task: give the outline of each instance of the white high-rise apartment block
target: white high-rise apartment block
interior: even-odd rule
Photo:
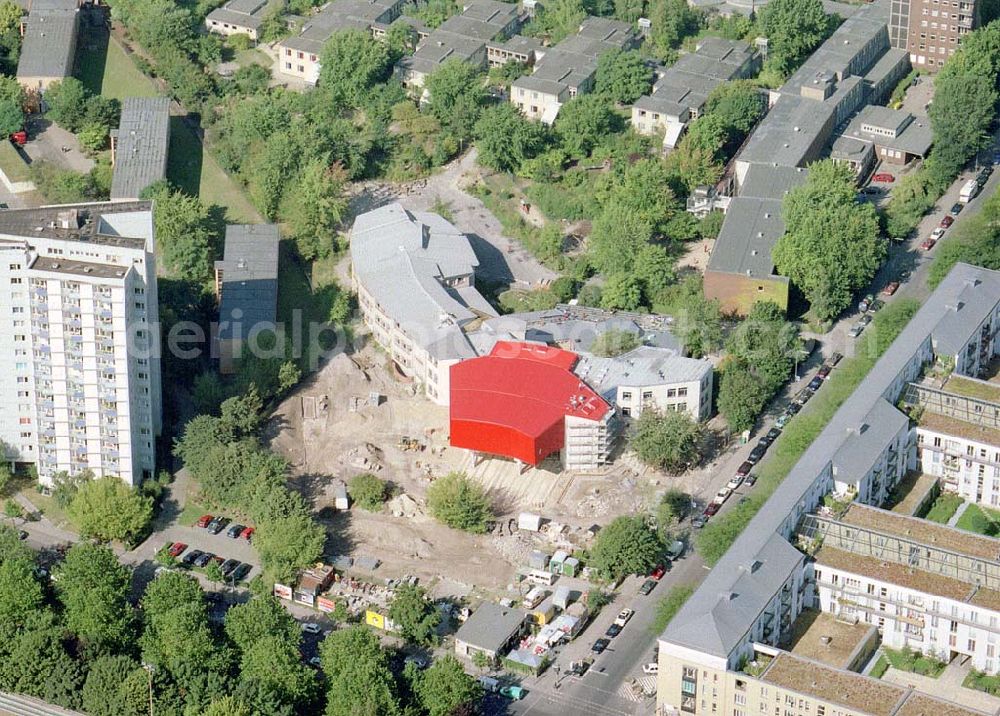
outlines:
[[[155,467],[155,440],[161,429],[161,398],[157,295],[152,208],[149,202],[118,202],[0,211],[0,372],[0,447],[7,461],[35,464],[41,484],[51,484],[53,475],[61,470],[74,474],[90,468],[98,476],[114,475],[133,485],[152,475]]]

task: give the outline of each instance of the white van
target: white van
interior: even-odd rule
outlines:
[[[480,685],[486,692],[495,693],[499,691],[500,687],[500,683],[497,679],[487,676],[479,676],[477,680]]]
[[[523,606],[528,609],[532,609],[544,600],[548,592],[541,586],[534,586],[525,596],[523,602]]]

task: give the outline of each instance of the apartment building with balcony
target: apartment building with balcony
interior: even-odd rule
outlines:
[[[916,467],[916,428],[896,405],[910,384],[919,379],[927,367],[946,362],[958,372],[974,370],[996,354],[990,329],[1000,308],[1000,272],[957,264],[846,400],[661,635],[659,640],[658,705],[662,713],[691,713],[709,716],[728,714],[730,694],[713,700],[693,698],[686,674],[699,674],[713,682],[728,683],[762,646],[778,648],[790,638],[797,615],[816,602],[815,574],[806,554],[792,545],[800,543],[800,523],[817,514],[825,495],[879,506],[906,472]],[[1000,550],[993,552],[992,560],[1000,559]]]
[[[802,537],[822,543],[811,566],[818,608],[838,618],[876,626],[884,644],[895,649],[913,649],[948,662],[955,657],[970,659],[973,668],[991,674],[998,672],[1000,659],[1000,541],[925,520],[855,503],[841,516],[812,516],[803,523]]]
[[[88,468],[98,475],[115,475],[131,485],[155,474],[155,440],[161,431],[161,400],[158,310],[152,206],[147,202],[119,202],[60,206],[0,212],[0,359],[9,368],[0,375],[0,438],[7,461],[35,464],[41,484],[50,484],[55,472],[78,473]]]
[[[889,29],[892,46],[907,51],[913,67],[934,73],[953,55],[963,36],[979,26],[978,0],[891,0],[891,11]]]

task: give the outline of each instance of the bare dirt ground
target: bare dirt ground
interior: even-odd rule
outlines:
[[[698,241],[693,241],[686,244],[684,254],[678,259],[676,267],[678,271],[685,268],[695,269],[700,273],[704,273],[715,241],[715,239],[703,239]]]
[[[471,453],[448,446],[448,408],[435,405],[389,371],[385,354],[370,345],[349,356],[343,353],[330,361],[278,407],[266,431],[272,447],[292,464],[292,485],[310,500],[331,533],[327,556],[375,557],[382,563],[373,577],[415,575],[428,583],[443,582],[463,585],[462,591],[501,591],[512,582],[533,548],[570,550],[587,545],[586,527],[606,523],[618,515],[644,512],[671,485],[696,493],[712,469],[670,478],[640,465],[628,455],[618,457],[610,469],[594,474],[562,473],[556,460],[547,461],[538,469],[522,469],[513,462],[497,459],[475,460]],[[484,486],[496,506],[498,527],[491,535],[467,535],[438,524],[425,511],[426,490],[433,478],[455,470],[463,471]],[[374,514],[355,508],[343,513],[333,509],[333,486],[366,471],[391,482],[396,496],[381,513]],[[521,511],[533,511],[559,525],[547,536],[510,531],[510,522]],[[368,397],[373,391],[381,396],[377,407]],[[401,443],[404,437],[411,441],[409,450]]]

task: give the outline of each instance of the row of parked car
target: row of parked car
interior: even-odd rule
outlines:
[[[744,462],[738,467],[735,475],[725,486],[719,490],[700,516],[695,517],[692,523],[695,528],[701,528],[718,512],[735,491],[741,487],[752,487],[756,482],[756,478],[752,471],[754,467],[765,455],[768,449],[780,435],[785,426],[802,408],[821,386],[842,358],[841,353],[833,353],[829,362],[821,366],[805,388],[798,393],[769,431],[760,437]]]
[[[167,552],[173,557],[180,560],[183,565],[204,568],[214,561],[219,564],[222,573],[227,581],[238,582],[243,581],[252,570],[252,566],[235,559],[228,559],[218,556],[213,553],[197,549],[188,550],[188,544],[181,542],[175,542],[167,545]]]
[[[248,541],[252,541],[252,536],[254,532],[254,528],[240,524],[230,524],[232,521],[225,517],[207,514],[201,516],[195,523],[197,527],[206,529],[210,535],[219,535],[225,528],[227,537],[235,539],[244,539]]]

